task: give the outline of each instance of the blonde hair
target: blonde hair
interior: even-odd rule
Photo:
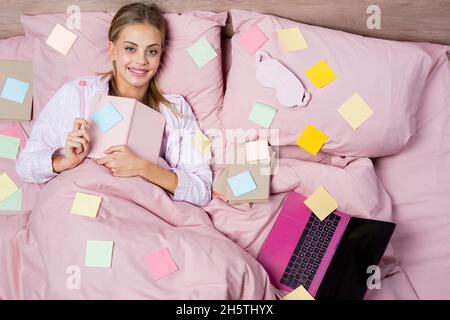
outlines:
[[[160,32],[162,41],[162,52],[164,51],[167,32],[167,25],[163,16],[157,7],[153,4],[148,5],[143,3],[133,3],[121,7],[117,12],[113,18],[109,29],[108,36],[110,41],[115,42],[118,38],[121,31],[126,27],[133,24],[147,23],[155,27]],[[160,111],[159,106],[161,103],[172,110],[177,116],[181,115],[170,102],[166,99],[162,93],[158,83],[159,73],[159,69],[150,81],[145,98],[144,103],[155,110]],[[120,95],[117,87],[116,78],[116,65],[114,60],[112,71],[104,73],[98,73],[104,77],[102,78],[110,77],[109,86],[109,95],[118,96]]]

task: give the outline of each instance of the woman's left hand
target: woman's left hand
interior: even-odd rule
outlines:
[[[113,146],[109,148],[104,152],[107,156],[96,160],[97,164],[104,165],[109,168],[114,176],[125,177],[130,177],[139,175],[144,165],[144,160],[140,158],[125,145],[120,145],[118,146]]]

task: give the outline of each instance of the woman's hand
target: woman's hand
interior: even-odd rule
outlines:
[[[75,167],[81,163],[85,159],[89,152],[89,148],[90,138],[86,130],[89,126],[88,122],[84,119],[76,118],[74,122],[73,130],[67,134],[65,146],[64,155],[57,157],[53,159],[53,166],[54,172],[58,173]]]
[[[97,164],[103,165],[110,169],[114,176],[125,177],[140,176],[145,164],[145,160],[139,157],[126,146],[124,145],[119,146],[113,146],[109,148],[103,153],[108,155],[104,157],[97,160]]]

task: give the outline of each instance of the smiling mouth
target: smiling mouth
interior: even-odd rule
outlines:
[[[148,72],[148,70],[143,69],[127,68],[132,75],[136,76],[141,77],[147,74]]]

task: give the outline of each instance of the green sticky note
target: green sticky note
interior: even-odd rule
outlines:
[[[188,47],[188,51],[190,55],[198,67],[199,68],[203,67],[206,64],[217,56],[216,52],[205,37],[202,37],[202,38],[189,48]]]
[[[270,106],[260,103],[256,102],[254,105],[250,115],[249,120],[256,123],[265,128],[269,128],[277,111],[278,110]]]
[[[114,241],[87,240],[86,252],[85,261],[85,267],[109,268],[111,267],[112,256]]]
[[[20,144],[20,139],[16,137],[12,137],[4,135],[0,135],[0,157],[3,158],[14,160],[16,160]]]
[[[22,211],[22,189],[19,189],[19,190],[1,202],[0,203],[0,211]]]

